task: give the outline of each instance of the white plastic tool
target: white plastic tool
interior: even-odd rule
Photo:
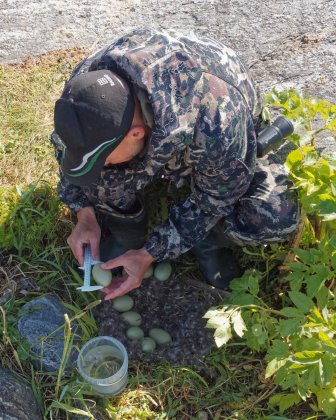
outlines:
[[[76,288],[84,292],[90,292],[98,290],[103,288],[103,286],[98,285],[92,286],[90,285],[91,271],[91,267],[96,264],[98,263],[102,263],[101,261],[97,261],[93,260],[90,246],[88,245],[87,245],[84,250],[84,267],[78,267],[83,270],[84,270],[84,285]]]

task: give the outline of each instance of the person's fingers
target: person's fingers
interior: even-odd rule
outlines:
[[[67,238],[67,242],[74,256],[77,260],[79,264],[79,266],[83,266],[84,260],[84,255],[83,244],[81,240],[76,239],[76,234],[75,236],[73,231],[72,234]]]
[[[94,260],[99,261],[100,259],[100,250],[99,248],[100,242],[99,238],[95,237],[90,240],[90,243],[92,256]]]
[[[122,278],[114,279],[113,278],[112,284],[102,289],[100,289],[101,292],[106,293],[106,294],[111,292],[116,289],[125,281],[125,277],[120,277]]]
[[[121,283],[119,287],[106,295],[104,299],[105,300],[110,300],[123,295],[137,287],[138,286],[134,284],[134,279],[130,278],[132,277],[127,277],[125,281],[122,283]]]
[[[111,269],[119,267],[124,265],[124,259],[122,255],[113,259],[109,260],[103,264],[101,266],[102,269]]]
[[[81,243],[82,242],[75,241],[74,242],[70,236],[67,241],[70,248],[74,256],[77,260],[80,266],[84,265],[83,264],[83,247]]]
[[[80,267],[84,266],[84,249],[83,244],[80,243],[75,245],[73,249],[73,253],[78,262]]]

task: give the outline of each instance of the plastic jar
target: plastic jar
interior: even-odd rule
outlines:
[[[84,345],[78,355],[77,364],[79,372],[83,379],[89,383],[96,392],[102,395],[116,395],[122,392],[126,386],[128,381],[128,354],[123,344],[115,338],[107,336],[101,336],[90,340]]]

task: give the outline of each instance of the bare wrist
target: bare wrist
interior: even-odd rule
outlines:
[[[154,261],[155,261],[155,259],[146,249],[146,247],[145,249],[144,247],[139,250],[139,252],[140,250],[142,254],[145,262],[149,265]]]
[[[86,207],[82,208],[76,213],[78,222],[87,221],[85,220],[90,220],[94,219],[96,222],[96,217],[95,213],[94,208],[90,206],[91,207]]]

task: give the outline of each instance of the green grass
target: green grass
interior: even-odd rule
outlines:
[[[83,333],[83,343],[98,332],[89,306],[95,304],[96,295],[76,293],[75,287],[81,280],[76,273],[74,261],[66,244],[66,238],[74,225],[70,215],[60,204],[56,196],[57,168],[49,141],[49,136],[52,129],[52,115],[54,102],[61,92],[63,82],[69,75],[72,67],[86,54],[80,50],[70,50],[53,53],[18,65],[0,66],[0,163],[1,167],[0,182],[1,213],[0,218],[0,253],[3,247],[7,256],[11,254],[10,261],[2,270],[0,287],[2,291],[22,275],[34,278],[40,288],[40,293],[29,293],[10,300],[1,307],[0,318],[0,327],[3,333],[0,349],[1,366],[9,367],[30,384],[46,418],[60,419],[69,418],[69,413],[86,413],[94,419],[99,412],[104,419],[247,419],[280,419],[276,410],[267,407],[268,398],[278,389],[271,379],[265,380],[265,366],[264,355],[250,350],[237,341],[220,349],[215,349],[200,369],[177,366],[167,363],[152,365],[130,365],[130,384],[121,396],[105,399],[95,396],[82,381],[74,367],[71,378],[62,378],[62,370],[59,375],[47,375],[30,366],[26,345],[20,341],[15,325],[21,306],[37,295],[54,291],[72,308],[75,318],[80,322]],[[247,249],[238,256],[252,267],[262,268],[266,273],[266,291],[276,296],[277,292],[271,285],[273,268],[277,259],[285,254],[286,250],[274,246],[256,251]],[[318,418],[307,403],[302,403],[287,412],[291,419]],[[157,208],[151,208],[150,220],[154,226],[167,210],[169,199],[162,198]],[[178,264],[178,275],[193,275],[195,268],[194,261],[188,258]],[[66,320],[65,339],[71,347],[71,325],[74,319]],[[162,185],[145,192],[146,199],[151,200],[160,193]],[[69,353],[64,352],[63,367]]]

